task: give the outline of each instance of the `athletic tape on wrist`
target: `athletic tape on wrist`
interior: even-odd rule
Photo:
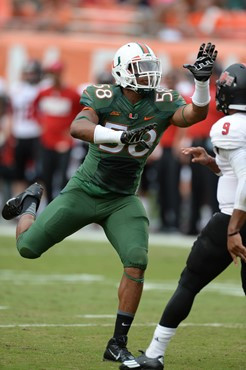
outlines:
[[[124,131],[120,131],[107,128],[100,125],[96,125],[94,132],[94,143],[97,144],[111,143],[114,144],[122,144],[121,139],[120,139],[123,132]]]
[[[205,81],[199,81],[195,80],[195,90],[191,98],[193,103],[197,106],[202,107],[208,105],[211,99],[210,95],[209,86],[209,80]]]

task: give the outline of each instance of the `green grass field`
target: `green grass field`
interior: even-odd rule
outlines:
[[[118,258],[112,247],[104,242],[95,242],[66,240],[49,251],[38,260],[26,260],[20,257],[16,251],[14,238],[0,235],[0,369],[23,370],[103,370],[118,369],[119,364],[101,361],[105,346],[113,331],[115,314],[117,309],[117,288],[122,271]],[[180,327],[168,348],[165,358],[165,370],[197,370],[201,369],[212,370],[246,369],[246,312],[245,299],[240,286],[239,269],[232,266],[197,297],[190,315]],[[136,355],[140,349],[145,349],[151,338],[155,326],[159,319],[165,305],[175,288],[182,267],[189,251],[178,246],[167,247],[163,236],[163,245],[150,245],[149,267],[146,273],[146,284],[139,309],[129,335],[129,349]]]

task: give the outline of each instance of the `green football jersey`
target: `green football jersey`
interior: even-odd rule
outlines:
[[[97,114],[99,118],[99,124],[105,127],[117,130],[128,130],[143,127],[151,123],[157,123],[157,127],[146,134],[144,139],[150,148],[146,148],[139,144],[135,145],[117,144],[89,144],[89,151],[83,163],[77,171],[75,177],[85,182],[91,183],[107,192],[129,195],[136,193],[139,186],[144,166],[148,157],[159,142],[163,133],[170,124],[169,119],[179,107],[186,104],[185,100],[175,90],[159,89],[153,91],[135,104],[132,104],[123,94],[120,86],[103,84],[105,85],[92,85],[86,88],[83,93],[80,102],[85,106],[92,108]]]

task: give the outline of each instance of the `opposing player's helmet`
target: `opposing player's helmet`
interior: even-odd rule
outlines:
[[[137,43],[129,43],[119,48],[114,57],[112,71],[113,76],[117,84],[125,88],[128,88],[138,92],[147,92],[154,89],[158,88],[160,84],[161,76],[161,64],[159,59],[155,55],[151,48],[145,44]]]
[[[238,63],[235,63],[228,67],[220,76],[219,80],[216,81],[216,102],[217,110],[221,111],[226,114],[228,114],[228,109],[233,109],[241,111],[246,111],[246,65]]]

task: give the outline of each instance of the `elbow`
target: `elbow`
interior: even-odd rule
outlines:
[[[208,114],[208,110],[201,112],[200,116],[199,121],[202,121],[206,119]]]
[[[77,139],[80,138],[81,134],[80,135],[78,129],[77,125],[73,124],[75,123],[73,121],[70,127],[70,134],[73,138]]]
[[[197,108],[195,112],[194,119],[195,123],[202,121],[206,119],[208,114],[208,106],[204,106],[206,107],[199,107],[198,110]]]
[[[88,125],[87,123],[83,124],[85,123],[82,124],[77,121],[73,121],[70,127],[70,134],[73,138],[88,142],[93,142],[94,132],[94,125]]]
[[[76,138],[76,131],[73,125],[73,122],[70,127],[70,135],[74,138]]]

